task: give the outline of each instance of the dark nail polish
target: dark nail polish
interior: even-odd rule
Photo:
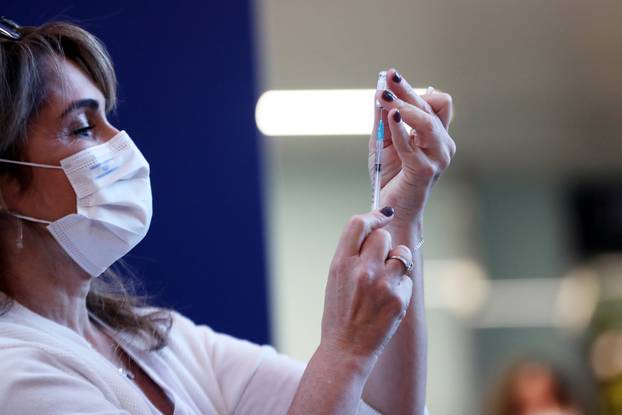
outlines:
[[[396,71],[395,71],[393,76],[392,79],[395,83],[400,83],[402,79],[401,75]]]
[[[385,90],[382,95],[383,100],[387,101],[388,102],[392,102],[395,100],[395,96],[390,91],[386,90]]]
[[[397,123],[401,122],[402,118],[400,113],[399,110],[396,110],[393,115],[393,118],[396,123]]]
[[[389,217],[393,216],[395,212],[395,210],[391,207],[388,206],[383,208],[380,211],[384,216]]]

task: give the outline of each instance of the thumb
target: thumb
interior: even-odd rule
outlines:
[[[359,255],[363,243],[367,237],[371,232],[388,224],[394,216],[395,210],[391,207],[384,207],[384,208],[372,211],[368,213],[356,215],[351,218],[344,230],[340,239],[337,250],[337,256],[346,257]]]

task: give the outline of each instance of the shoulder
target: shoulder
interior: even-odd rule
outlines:
[[[50,342],[46,342],[42,337],[40,332],[29,327],[10,323],[0,323],[0,373],[13,375],[27,370],[38,371],[47,371],[60,370],[65,364],[62,355],[62,349]]]
[[[13,382],[19,382],[23,380],[30,379],[29,383],[35,384],[38,379],[43,379],[47,376],[57,376],[62,373],[78,374],[76,361],[80,360],[69,351],[71,345],[50,341],[39,333],[26,327],[20,330],[13,330],[13,335],[6,335],[7,333],[1,330],[0,341],[0,371],[3,375],[0,379],[0,393]],[[41,340],[36,340],[37,335]]]
[[[57,354],[49,351],[38,345],[27,342],[7,339],[3,339],[0,343],[0,400],[2,404],[2,413],[7,413],[25,415],[36,415],[44,413],[50,415],[99,413],[98,410],[105,410],[112,414],[126,414],[126,412],[117,409],[106,400],[100,390],[73,370],[71,363]]]
[[[52,353],[48,351],[41,345],[31,342],[19,339],[9,338],[0,338],[0,368],[4,374],[6,369],[17,367],[21,368],[36,367],[42,368],[47,367],[55,367],[60,364],[59,359]]]

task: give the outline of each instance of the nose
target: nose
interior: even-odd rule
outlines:
[[[101,135],[103,143],[104,142],[106,142],[115,137],[120,131],[113,126],[109,124],[106,124],[103,129]]]

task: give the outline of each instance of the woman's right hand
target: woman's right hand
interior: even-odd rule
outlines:
[[[391,256],[400,256],[407,265],[412,262],[412,254],[407,246],[398,246],[392,249],[390,234],[382,228],[393,220],[394,212],[390,207],[365,214],[353,216],[344,230],[331,265],[326,291],[321,343],[306,368],[288,412],[289,415],[332,414],[354,414],[359,407],[364,387],[382,351],[396,331],[411,301],[413,282],[406,274],[405,264],[399,259],[386,260]]]
[[[368,359],[372,364],[396,331],[408,308],[412,295],[413,283],[410,277],[406,275],[406,268],[402,261],[395,259],[387,260],[391,256],[400,256],[408,263],[412,263],[412,254],[409,248],[403,245],[392,247],[390,234],[382,228],[392,220],[394,212],[391,207],[364,214],[353,216],[344,230],[331,265],[325,296],[325,305],[322,323],[322,335],[321,346],[334,352],[357,358]]]

